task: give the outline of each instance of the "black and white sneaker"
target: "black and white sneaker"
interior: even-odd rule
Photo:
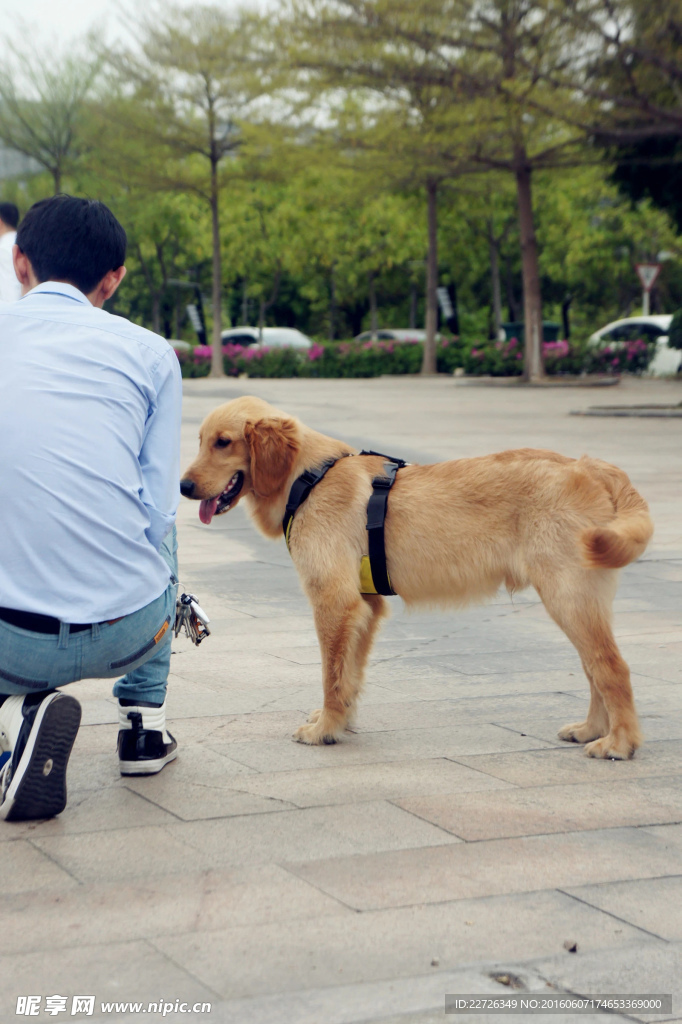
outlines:
[[[47,693],[7,697],[0,706],[0,748],[11,753],[0,772],[0,819],[11,821],[44,819],[58,814],[65,808],[67,797],[66,774],[69,757],[77,734],[81,718],[81,706],[75,698],[57,691]]]
[[[121,699],[119,703],[119,719],[118,752],[121,775],[149,775],[159,773],[164,766],[177,757],[177,743],[165,726],[165,702],[161,705],[142,702],[137,702]]]

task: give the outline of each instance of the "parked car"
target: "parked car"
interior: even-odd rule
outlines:
[[[262,327],[262,346],[268,348],[285,348],[310,349],[314,342],[297,329],[281,327]],[[260,344],[258,327],[244,326],[222,331],[223,344],[239,345],[246,347]]]
[[[624,343],[640,339],[655,342],[656,346],[655,354],[648,366],[647,373],[654,376],[673,374],[679,369],[682,352],[668,346],[668,332],[672,319],[672,315],[652,315],[621,319],[608,324],[589,338],[588,345],[593,346],[606,343],[617,349]]]
[[[192,352],[193,346],[188,342],[177,339],[170,339],[169,343],[174,349],[180,360],[185,359]]]
[[[419,329],[384,329],[377,330],[376,335],[376,340],[402,342],[419,342],[423,343],[426,339],[426,331]],[[354,342],[363,343],[372,340],[373,336],[372,331],[365,331],[354,338]],[[440,334],[437,334],[435,339],[440,340]]]

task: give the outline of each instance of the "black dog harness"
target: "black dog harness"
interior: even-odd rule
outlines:
[[[364,594],[395,595],[388,572],[385,548],[385,521],[387,513],[388,495],[396,477],[397,471],[408,463],[403,460],[387,456],[377,452],[362,450],[361,456],[378,456],[385,460],[385,475],[374,477],[372,483],[373,491],[367,506],[368,556],[362,556],[360,571],[360,591]],[[346,453],[335,459],[329,460],[317,469],[306,470],[292,484],[283,521],[283,530],[287,546],[290,551],[290,533],[296,512],[315,486],[322,480],[330,468],[351,453]]]

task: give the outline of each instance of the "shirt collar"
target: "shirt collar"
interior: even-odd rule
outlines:
[[[91,305],[86,295],[73,285],[63,282],[51,281],[47,281],[37,285],[32,289],[23,297],[24,299],[39,294],[53,294],[60,295],[82,304]]]

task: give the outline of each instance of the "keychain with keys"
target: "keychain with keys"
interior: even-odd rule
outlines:
[[[183,629],[188,638],[197,646],[211,633],[208,627],[210,620],[198,603],[194,594],[182,593],[178,598],[176,604],[176,615],[174,627],[174,636],[178,636],[181,629]]]

